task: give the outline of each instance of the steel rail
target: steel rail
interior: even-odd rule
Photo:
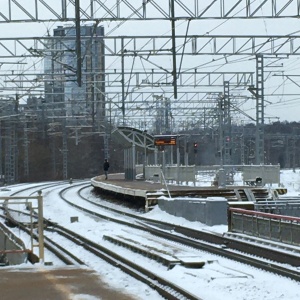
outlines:
[[[194,248],[207,251],[239,261],[275,273],[300,281],[300,273],[277,265],[278,263],[287,264],[297,267],[299,266],[299,256],[295,253],[284,251],[284,252],[279,249],[272,249],[258,243],[256,244],[252,243],[250,244],[240,240],[232,239],[216,233],[201,231],[160,221],[153,220],[131,213],[129,213],[105,206],[86,199],[89,202],[95,205],[126,216],[139,220],[138,224],[145,227],[150,232],[154,234],[170,240],[176,241],[182,244],[186,244]],[[261,262],[257,257],[269,260],[266,262]],[[137,228],[139,227],[131,222],[130,226]],[[255,256],[254,258],[246,257],[245,254],[248,256]],[[125,223],[117,219],[114,221]],[[108,217],[110,221],[113,217]],[[243,254],[240,254],[235,251],[237,251]],[[102,217],[106,218],[103,214]],[[150,226],[146,224],[152,224]],[[150,227],[155,226],[156,228]]]
[[[119,268],[123,271],[137,279],[147,284],[151,287],[158,291],[161,295],[167,299],[188,299],[195,300],[200,298],[179,287],[171,282],[159,276],[155,273],[131,261],[109,249],[91,241],[88,239],[80,235],[57,224],[53,224],[53,230],[74,242],[100,258]]]

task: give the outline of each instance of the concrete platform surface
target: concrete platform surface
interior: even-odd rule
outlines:
[[[129,300],[140,299],[130,295],[124,294],[121,290],[116,290],[110,287],[105,283],[101,281],[101,277],[91,269],[78,267],[61,267],[59,268],[40,265],[31,267],[6,267],[0,268],[0,278],[1,300],[94,300],[98,299],[105,300]]]
[[[109,185],[114,185],[119,186],[124,188],[137,189],[145,190],[150,191],[156,191],[162,189],[166,189],[165,183],[164,185],[159,182],[148,181],[142,180],[125,180],[125,175],[122,173],[118,173],[116,174],[109,174],[108,176],[108,180],[105,180],[105,179],[104,175],[101,175],[94,177],[95,180],[101,182],[105,183]],[[217,188],[215,187],[204,187],[184,185],[179,185],[171,184],[167,184],[169,190],[172,191],[185,191],[196,190],[194,191],[201,190],[214,190]]]

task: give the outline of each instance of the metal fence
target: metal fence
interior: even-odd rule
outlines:
[[[292,217],[267,213],[246,210],[235,208],[230,208],[229,213],[229,231],[234,232],[241,233],[262,238],[293,245],[300,246],[300,218],[296,217]]]
[[[300,199],[284,199],[286,200],[265,201],[260,202],[255,204],[255,211],[263,212],[268,213],[287,216],[294,217],[300,217]]]

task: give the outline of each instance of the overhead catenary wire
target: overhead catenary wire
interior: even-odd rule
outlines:
[[[206,66],[203,66],[199,65],[199,67],[204,68],[208,67],[213,65],[214,69],[216,67],[215,65],[216,63],[219,59],[217,58],[213,61],[207,62]],[[232,61],[226,62],[224,61],[224,57],[223,57],[221,58],[220,58],[220,62],[222,62],[222,64],[220,64],[218,68],[222,68],[222,66],[228,65],[234,63]],[[147,62],[152,64],[152,65],[156,67],[158,65],[155,63],[150,62],[151,60],[150,58]],[[165,90],[167,89],[162,86],[160,87],[163,91],[165,88]],[[182,60],[183,54],[181,57],[181,61],[183,64],[183,58]],[[221,24],[216,27],[217,28],[221,26]],[[180,71],[182,71],[182,67],[180,67]],[[131,80],[131,76],[132,76],[131,74],[130,77],[129,81]],[[212,31],[213,30],[208,31],[211,33]],[[140,59],[141,62],[144,59]],[[255,2],[256,1],[252,1],[251,3]],[[227,20],[223,22],[223,23],[228,21]],[[191,21],[187,20],[189,23]],[[185,42],[184,45],[183,47],[185,47]],[[186,21],[182,22],[182,23],[186,22]],[[168,71],[167,69],[164,70]],[[244,59],[247,60],[247,58]],[[106,0],[105,3],[107,2]],[[229,61],[229,56],[228,59]],[[107,67],[106,70],[108,69]],[[132,74],[132,70],[131,73]],[[137,88],[139,88],[138,86]],[[116,59],[117,61],[117,58]],[[144,67],[145,69],[145,66]],[[132,69],[133,71],[133,68]]]

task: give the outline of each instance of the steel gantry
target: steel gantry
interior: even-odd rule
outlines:
[[[176,20],[185,19],[214,19],[235,18],[239,19],[258,18],[272,18],[299,17],[300,5],[300,0],[267,0],[261,1],[239,0],[211,0],[207,1],[199,0],[138,0],[128,1],[128,0],[104,2],[100,0],[87,0],[85,1],[80,1],[80,9],[81,19],[84,21],[99,19],[106,21],[116,20],[120,21],[135,20],[163,20],[172,18],[172,6],[177,13]],[[13,22],[62,21],[73,21],[75,18],[75,8],[76,4],[80,0],[55,0],[42,0],[26,1],[26,5],[23,0],[9,0],[1,4],[0,22],[8,23]]]
[[[204,55],[220,55],[224,56],[247,55],[256,55],[262,53],[266,55],[300,55],[300,34],[297,32],[289,35],[281,34],[282,35],[275,34],[265,35],[261,34],[243,35],[209,34],[205,35],[189,34],[185,35],[179,34],[176,35],[177,46],[174,55],[179,56],[183,54],[187,56]],[[133,31],[131,34],[124,36],[120,35],[116,36],[103,36],[106,51],[105,57],[141,57],[145,62],[151,57],[170,56],[174,54],[171,51],[172,36],[168,35],[159,36],[149,35],[135,35]],[[29,57],[43,58],[46,52],[57,51],[51,48],[51,44],[46,41],[61,41],[61,37],[50,36],[38,37],[34,36],[20,37],[0,37],[0,47],[1,59],[9,59],[13,58],[18,59]],[[14,62],[4,61],[0,62],[2,64],[26,64],[20,60],[15,60]],[[63,40],[67,41],[75,38],[66,36]],[[81,37],[82,42],[91,38],[89,37]],[[171,74],[172,70],[164,69]]]

